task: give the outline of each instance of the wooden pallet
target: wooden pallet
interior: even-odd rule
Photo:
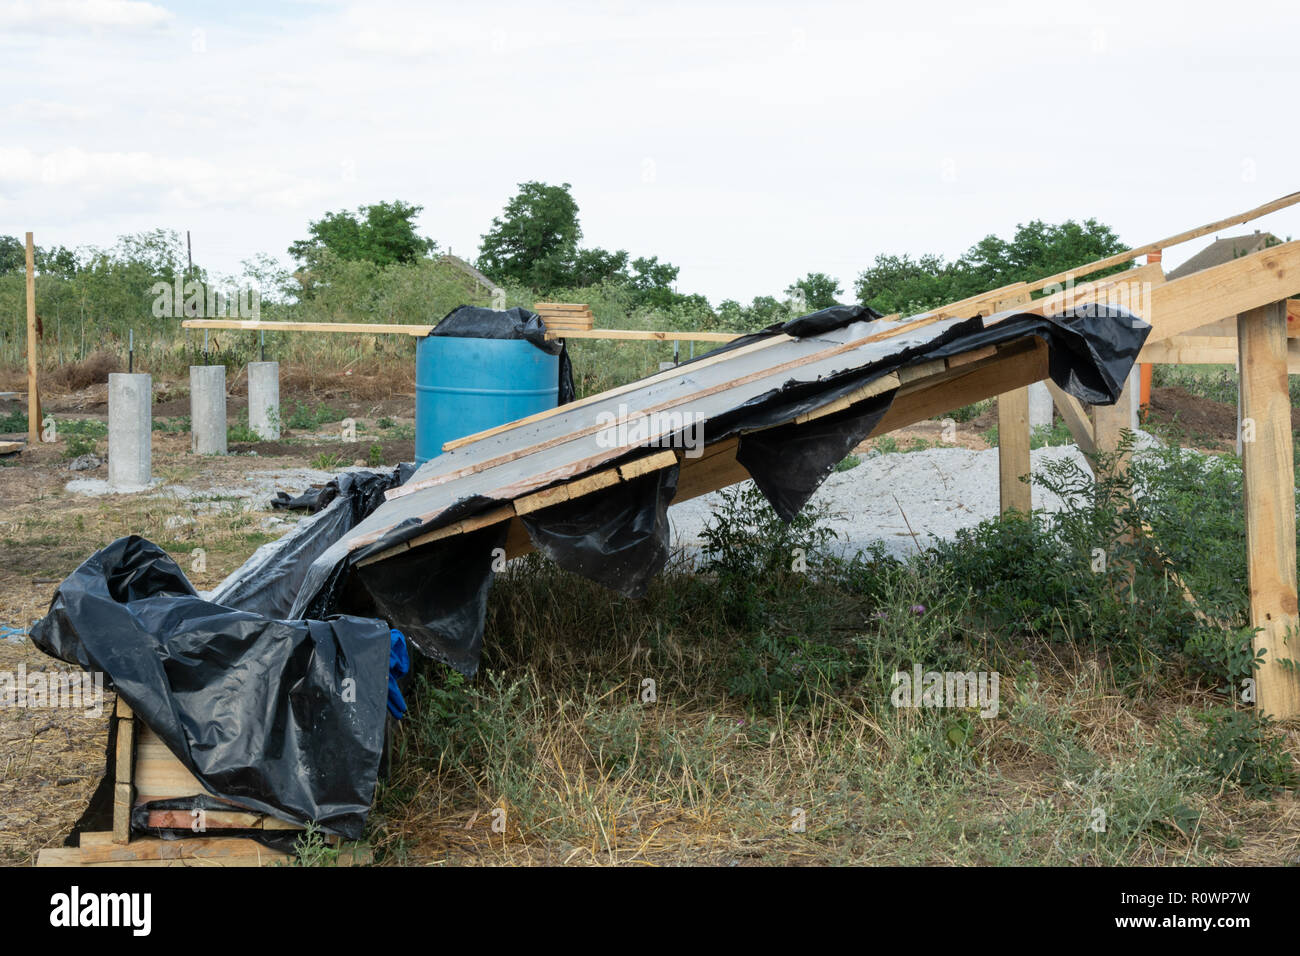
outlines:
[[[172,753],[164,742],[119,699],[112,717],[116,725],[117,743],[114,758],[115,783],[111,831],[82,833],[79,847],[48,848],[39,852],[37,866],[260,866],[290,863],[294,856],[269,848],[246,834],[249,830],[302,832],[302,826],[212,795]],[[205,796],[230,808],[196,812],[189,810],[147,809],[147,827],[174,833],[179,839],[131,836],[131,816],[134,809],[165,801]],[[336,836],[326,836],[324,841],[338,847],[340,865],[370,863],[369,849],[356,845],[344,846]]]

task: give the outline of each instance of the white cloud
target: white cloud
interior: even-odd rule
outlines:
[[[90,111],[82,106],[68,103],[34,99],[29,99],[5,107],[0,112],[5,118],[14,121],[52,124],[73,123],[87,119],[92,115]]]
[[[31,30],[43,32],[56,31],[61,28],[113,28],[129,30],[152,29],[168,25],[173,19],[173,14],[163,7],[141,0],[16,0],[16,2],[0,3],[0,26],[11,31]]]
[[[39,154],[24,148],[0,148],[0,188],[10,193],[35,188],[52,188],[63,192],[80,191],[88,198],[112,197],[122,191],[136,196],[155,197],[159,205],[172,204],[188,209],[245,204],[257,208],[295,206],[319,198],[325,192],[317,180],[293,176],[268,165],[230,165],[187,156],[166,156],[144,151],[130,152],[95,152],[78,149],[65,149]]]

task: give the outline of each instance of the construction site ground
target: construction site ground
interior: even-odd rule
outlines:
[[[556,827],[551,838],[523,838],[512,828],[499,835],[487,826],[489,808],[502,794],[440,785],[436,772],[421,778],[410,769],[383,790],[377,816],[379,861],[417,863],[621,862],[788,863],[823,862],[997,862],[999,846],[1007,859],[1051,858],[1060,805],[1073,799],[1042,772],[1043,753],[1021,743],[996,743],[1000,771],[963,799],[900,810],[843,778],[822,780],[839,798],[805,797],[820,827],[834,816],[833,837],[819,840],[779,823],[791,815],[776,790],[752,798],[773,805],[749,810],[779,822],[769,834],[744,825],[723,806],[686,797],[677,805],[663,793],[690,793],[691,777],[728,771],[762,780],[776,775],[777,764],[815,775],[821,727],[786,728],[780,714],[756,727],[736,701],[694,699],[656,711],[654,734],[698,738],[716,766],[664,769],[680,782],[647,788],[640,806],[612,800],[619,763],[602,763],[600,733],[619,734],[620,713],[603,713],[593,704],[580,715],[598,772],[594,787],[579,767],[568,768],[551,787],[574,807],[583,805],[605,838],[583,841],[587,826]],[[227,457],[195,457],[184,430],[154,431],[153,472],[162,482],[154,491],[129,495],[69,492],[69,482],[104,479],[106,465],[71,472],[67,436],[0,461],[0,623],[10,628],[0,640],[0,671],[65,668],[36,650],[19,631],[44,613],[56,585],[93,551],[121,535],[139,534],[163,546],[185,569],[199,590],[211,589],[259,546],[283,534],[299,516],[270,509],[266,502],[273,489],[296,493],[350,465],[391,467],[414,456],[414,395],[357,401],[344,394],[287,393],[281,401],[320,405],[356,422],[357,442],[342,442],[336,421],[288,431],[277,443],[232,442]],[[110,693],[100,714],[0,708],[0,864],[29,865],[41,848],[57,846],[82,811],[103,770]],[[1296,863],[1300,858],[1300,812],[1293,797],[1276,802],[1225,797],[1196,806],[1198,831],[1173,831],[1164,845],[1141,840],[1125,862]],[[1189,684],[1134,702],[1108,694],[1095,659],[1038,651],[1037,674],[1046,694],[1069,711],[1096,752],[1122,756],[1164,714],[1192,705],[1205,694]],[[1209,452],[1231,451],[1236,410],[1178,388],[1156,388],[1144,428],[1157,433],[1180,432],[1185,445]],[[976,451],[988,448],[996,415],[985,407],[946,431],[944,421],[926,421],[861,446],[855,456],[948,445]],[[45,410],[59,421],[106,421],[104,385],[47,397]],[[518,676],[537,709],[571,648],[532,648],[549,661]],[[644,634],[611,620],[605,639],[624,642],[613,657],[633,675]],[[155,406],[155,422],[188,415],[187,398],[179,394]],[[866,721],[851,721],[837,734],[858,734],[860,748],[870,749],[875,732]],[[1039,815],[1047,827],[1039,834],[1009,832],[1009,821]],[[688,662],[702,652],[675,646],[671,652]],[[580,675],[570,691],[590,704]],[[230,421],[237,422],[241,399],[231,398]],[[479,703],[504,691],[489,683]],[[202,571],[192,563],[196,547],[205,553]],[[99,437],[92,453],[103,458],[107,441]],[[1294,756],[1298,743],[1293,729],[1286,744]],[[1077,848],[1054,859],[1077,859]],[[0,415],[21,408],[0,403]],[[263,474],[249,492],[251,473]]]

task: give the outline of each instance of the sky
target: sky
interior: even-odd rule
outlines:
[[[163,227],[192,233],[195,261],[216,274],[232,274],[256,252],[279,257],[325,212],[396,198],[423,206],[419,231],[472,261],[482,235],[522,181],[568,182],[579,205],[585,245],[658,256],[681,267],[677,288],[719,301],[777,294],[810,270],[835,275],[851,299],[853,278],[880,254],[959,254],[988,233],[1009,237],[1019,222],[1096,217],[1136,246],[1300,190],[1300,124],[1290,103],[1300,80],[1300,7],[1293,3],[909,3],[517,2],[397,3],[0,0],[0,235],[34,231],[38,245],[111,245],[119,234]],[[1300,236],[1300,207],[1258,223],[1281,237]],[[1170,249],[1166,269],[1197,252],[1209,239]]]

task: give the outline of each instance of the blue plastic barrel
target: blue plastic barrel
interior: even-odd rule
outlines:
[[[443,443],[554,407],[558,399],[559,356],[549,355],[527,341],[437,336],[427,336],[418,342],[416,360],[416,433],[415,452],[417,465],[440,455]]]

